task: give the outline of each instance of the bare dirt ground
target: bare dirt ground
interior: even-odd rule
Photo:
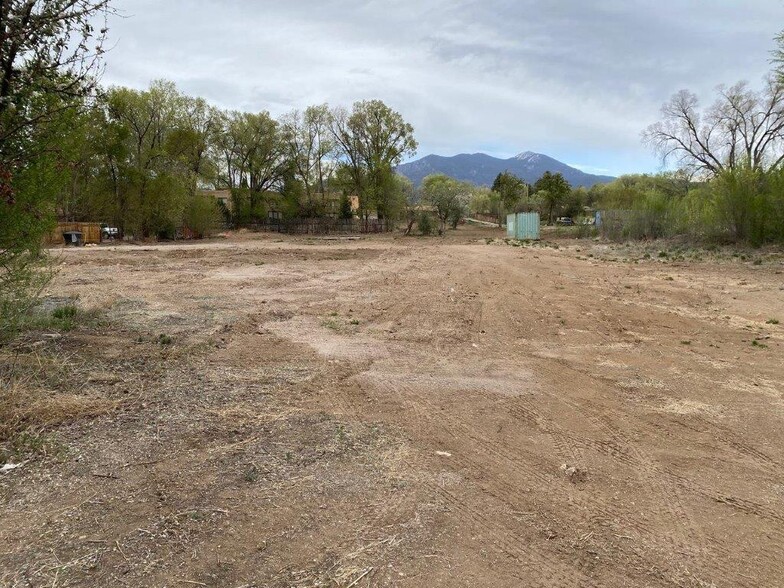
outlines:
[[[51,295],[78,295],[81,308],[98,309],[106,320],[53,337],[28,338],[17,362],[41,357],[60,370],[47,389],[52,401],[63,396],[85,410],[46,432],[45,443],[18,468],[0,475],[0,586],[418,587],[621,586],[754,587],[783,585],[784,570],[784,324],[784,283],[784,258],[776,253],[749,259],[701,252],[700,259],[585,241],[558,241],[558,246],[509,246],[496,231],[462,228],[443,239],[377,237],[354,240],[237,235],[223,241],[178,245],[102,247],[63,251]]]

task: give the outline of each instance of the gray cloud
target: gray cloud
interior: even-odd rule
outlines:
[[[108,55],[104,83],[144,87],[154,78],[170,78],[185,92],[202,96],[223,107],[269,111],[275,115],[313,103],[348,104],[359,99],[380,98],[398,110],[415,126],[421,154],[485,151],[505,157],[529,148],[590,169],[607,169],[614,173],[655,169],[658,163],[639,143],[639,131],[657,118],[660,104],[681,87],[689,87],[709,101],[714,86],[747,78],[756,84],[769,68],[769,53],[784,13],[781,0],[734,1],[632,0],[559,1],[523,0],[378,1],[116,0],[125,17],[111,20],[112,50]]]

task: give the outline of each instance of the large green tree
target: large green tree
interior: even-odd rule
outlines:
[[[64,178],[58,153],[63,146],[64,123],[70,114],[83,106],[83,100],[94,88],[94,73],[101,57],[106,28],[95,26],[112,11],[107,0],[2,0],[0,4],[0,344],[14,330],[18,319],[28,308],[35,293],[41,286],[43,274],[36,269],[42,237],[51,226],[56,198]]]
[[[398,113],[379,100],[355,102],[351,111],[340,108],[334,110],[331,119],[332,132],[339,148],[343,164],[349,173],[360,201],[360,210],[366,217],[374,206],[379,218],[394,220],[394,215],[399,213],[395,204],[397,186],[394,180],[394,168],[406,157],[415,154],[418,145],[413,135],[413,127]]]
[[[290,162],[291,168],[296,178],[300,180],[305,190],[305,211],[308,216],[315,216],[322,204],[327,187],[327,181],[335,168],[335,140],[330,131],[330,113],[328,105],[309,106],[304,112],[296,110],[284,116],[281,122],[283,139],[287,158]]]
[[[447,227],[447,223],[451,223],[454,229],[464,215],[474,191],[474,186],[466,182],[461,182],[443,174],[433,174],[424,178],[422,185],[422,202],[433,206],[439,221],[439,234],[443,235]]]
[[[534,188],[535,192],[540,196],[544,207],[547,211],[548,224],[553,224],[553,214],[556,207],[567,199],[571,193],[572,188],[568,182],[561,173],[553,173],[546,171],[540,179],[535,183]]]
[[[286,146],[280,126],[266,111],[251,113],[233,111],[221,113],[219,125],[214,137],[214,148],[218,165],[217,187],[233,189],[235,199],[248,209],[245,215],[250,220],[259,220],[263,213],[263,199],[266,191],[282,187],[285,174],[292,171],[291,161],[286,155]]]
[[[516,211],[519,205],[528,199],[528,186],[522,179],[507,171],[498,174],[493,183],[491,190],[499,195],[501,206],[499,212],[499,225],[504,214]]]

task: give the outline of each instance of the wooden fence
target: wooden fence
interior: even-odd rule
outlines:
[[[253,224],[250,228],[256,230],[292,234],[308,234],[315,235],[384,233],[388,228],[388,223],[382,220],[372,219],[354,219],[348,220],[342,219],[320,218],[318,219],[271,219],[267,221]]]
[[[83,244],[96,244],[101,242],[102,235],[100,223],[84,222],[59,222],[56,227],[45,239],[45,245],[64,245],[63,233],[69,231],[77,231],[82,233]]]

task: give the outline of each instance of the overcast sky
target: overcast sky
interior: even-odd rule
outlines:
[[[413,124],[420,147],[417,155],[484,152],[505,158],[527,150],[544,153],[589,172],[614,174],[658,170],[659,162],[639,143],[640,130],[656,120],[661,103],[680,88],[691,88],[709,103],[715,85],[746,79],[757,85],[768,70],[773,36],[784,27],[784,0],[383,0],[366,2],[341,0],[114,0],[124,18],[112,18],[104,83],[144,88],[155,78],[171,79],[187,94],[200,95],[219,106],[254,111],[267,110],[275,116],[292,109],[325,102],[348,105],[357,100],[380,98]]]

